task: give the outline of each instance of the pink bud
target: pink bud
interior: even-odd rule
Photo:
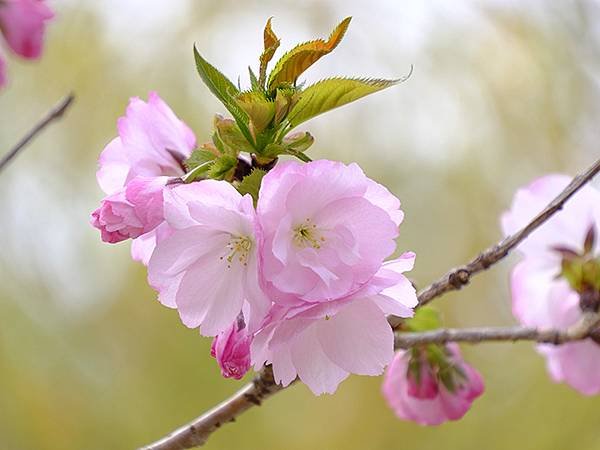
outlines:
[[[448,382],[448,373],[435,373],[427,361],[420,362],[421,374],[418,381],[408,368],[410,363],[411,352],[404,351],[398,352],[386,372],[382,389],[386,401],[400,419],[413,421],[422,425],[437,425],[450,420],[459,420],[469,410],[473,401],[483,393],[484,388],[482,378],[476,370],[464,362],[455,344],[450,344],[446,347],[449,351],[448,361],[455,372],[452,384],[445,383],[441,380],[445,377]]]
[[[163,220],[163,191],[167,177],[146,178],[138,177],[128,183],[126,187],[107,197],[101,202],[101,206],[92,213],[91,220],[92,225],[101,231],[102,241],[110,243],[116,243],[130,238],[134,239],[156,228]]]
[[[46,22],[55,15],[43,0],[3,0],[0,4],[0,28],[12,50],[19,55],[25,58],[32,59],[36,59],[41,55],[46,24]]]
[[[248,371],[250,367],[250,345],[252,340],[252,336],[247,334],[247,328],[237,319],[230,327],[215,337],[211,347],[211,356],[215,357],[221,369],[221,373],[223,377],[228,378],[241,379]]]
[[[408,384],[407,389],[410,396],[420,399],[434,399],[438,394],[438,385],[434,375],[431,370],[430,366],[426,363],[420,363],[420,373],[418,378],[409,370],[407,374],[407,382]]]

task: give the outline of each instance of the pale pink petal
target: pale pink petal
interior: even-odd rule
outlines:
[[[578,250],[582,248],[585,235],[591,224],[595,223],[598,233],[598,220],[600,216],[600,192],[587,184],[566,203],[563,209],[554,215],[519,245],[518,249],[528,256],[560,259],[558,254],[552,251],[552,247],[559,245],[569,247]],[[543,210],[571,181],[570,177],[563,175],[547,175],[536,180],[526,187],[517,191],[511,209],[504,214],[501,219],[503,231],[507,235],[515,233],[532,220],[535,215]]]
[[[296,339],[291,348],[291,359],[302,382],[308,386],[315,395],[319,395],[325,393],[333,394],[341,382],[350,374],[335,363],[324,353],[318,336],[316,326],[311,326],[303,334]]]
[[[537,348],[546,356],[548,367],[554,381],[566,383],[584,395],[596,395],[600,394],[600,345],[592,340],[590,339],[581,342],[571,343],[558,346],[542,345]]]
[[[0,4],[0,29],[4,35],[8,44],[15,53],[25,58],[31,59],[35,59],[41,56],[46,25],[46,22],[52,18],[54,14],[44,0],[3,0]]]
[[[347,371],[362,375],[378,375],[382,373],[385,367],[392,360],[394,353],[393,348],[394,340],[393,333],[385,316],[378,307],[368,300],[358,300],[351,303],[337,314],[328,320],[322,320],[316,324],[317,335],[325,354],[337,365]]]

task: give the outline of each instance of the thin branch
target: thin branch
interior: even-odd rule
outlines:
[[[75,98],[73,94],[69,94],[54,106],[51,110],[47,112],[45,116],[38,121],[23,138],[0,159],[0,172],[4,169],[13,158],[38,134],[45,128],[54,121],[62,117],[65,112],[73,102]]]
[[[597,334],[598,314],[587,315],[577,324],[566,330],[560,330],[552,329],[542,330],[526,327],[490,327],[459,329],[439,329],[423,332],[407,332],[397,333],[395,337],[395,349],[408,348],[425,344],[444,344],[450,342],[476,343],[485,342],[519,341],[525,340],[557,345],[584,339]]]
[[[265,367],[253,382],[247,385],[223,403],[153,444],[139,450],[181,450],[203,445],[211,434],[223,424],[233,421],[241,414],[253,406],[258,405],[265,399],[284,389],[274,382],[271,367]],[[469,263],[452,270],[435,282],[418,293],[419,305],[421,306],[450,291],[459,289],[468,283],[473,275],[482,271],[499,261],[536,229],[562,208],[565,202],[600,171],[600,159],[583,173],[575,177],[572,181],[548,206],[520,231],[484,251]],[[397,349],[425,343],[500,341],[530,340],[555,344],[559,344],[589,337],[593,326],[597,325],[597,315],[591,319],[586,314],[583,321],[567,331],[541,330],[520,327],[498,328],[481,328],[462,330],[447,329],[421,333],[397,333],[395,345]],[[393,329],[400,323],[398,318],[391,316],[388,319]]]
[[[211,434],[223,425],[234,421],[241,414],[253,406],[260,406],[261,402],[284,388],[279,385],[275,384],[271,367],[267,366],[260,371],[255,379],[241,389],[231,397],[192,421],[152,444],[141,448],[138,450],[183,450],[203,445]]]
[[[485,250],[465,265],[452,269],[441,278],[418,293],[419,306],[424,305],[450,291],[461,289],[464,285],[468,284],[472,276],[487,269],[502,259],[528,236],[562,208],[568,200],[600,171],[600,158],[584,172],[576,176],[566,188],[556,197],[529,223],[519,231]]]

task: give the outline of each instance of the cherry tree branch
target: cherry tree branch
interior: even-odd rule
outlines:
[[[472,260],[466,264],[451,270],[437,281],[418,292],[419,306],[424,305],[448,292],[461,289],[464,285],[468,284],[472,276],[487,269],[505,257],[519,244],[557,212],[562,209],[565,203],[600,171],[600,158],[584,172],[576,176],[567,187],[546,206],[535,218],[519,231],[485,250]]]
[[[140,450],[183,450],[203,445],[211,434],[223,425],[234,421],[241,414],[253,406],[260,406],[263,400],[284,389],[281,385],[275,383],[271,366],[265,366],[257,375],[253,381],[242,388],[232,396],[194,420],[171,433],[153,444],[140,448]]]
[[[548,329],[544,330],[526,327],[490,327],[459,329],[439,329],[423,332],[407,332],[397,333],[395,337],[395,349],[410,348],[418,345],[429,344],[444,344],[450,342],[476,343],[487,342],[519,341],[524,340],[557,345],[580,340],[597,335],[598,331],[596,328],[599,321],[598,315],[594,313],[585,315],[582,320],[567,330]]]
[[[476,258],[464,265],[451,270],[438,280],[422,290],[418,293],[419,307],[448,292],[460,289],[469,282],[471,277],[498,262],[536,229],[562,208],[565,203],[600,171],[600,158],[584,172],[576,176],[568,186],[540,213],[521,230],[480,253]],[[153,444],[140,448],[140,450],[181,450],[203,445],[211,434],[223,424],[234,421],[240,414],[285,388],[275,384],[271,367],[265,367],[257,376],[254,381],[244,387],[231,397],[196,419]],[[597,315],[584,315],[583,321],[567,331],[551,330],[540,330],[522,327],[457,329],[444,329],[418,333],[397,333],[395,341],[395,349],[429,343],[507,341],[526,340],[559,345],[591,336],[592,330],[598,323]],[[399,318],[391,316],[388,321],[394,329],[400,322]]]
[[[65,112],[74,101],[74,94],[69,94],[62,99],[37,122],[22,139],[1,158],[0,159],[0,170],[1,172],[16,155],[45,128],[54,121],[62,117]]]

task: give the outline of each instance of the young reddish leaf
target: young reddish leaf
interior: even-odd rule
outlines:
[[[275,67],[269,76],[268,87],[270,93],[281,84],[294,84],[299,76],[314,63],[323,56],[329,53],[335,49],[342,39],[350,23],[351,17],[347,17],[332,32],[327,41],[319,39],[301,44],[289,51],[277,62]]]
[[[265,27],[264,32],[264,50],[260,57],[259,81],[258,81],[261,87],[265,87],[264,86],[266,79],[266,71],[268,63],[270,62],[280,44],[280,41],[273,31],[271,27],[271,18],[269,18]]]

